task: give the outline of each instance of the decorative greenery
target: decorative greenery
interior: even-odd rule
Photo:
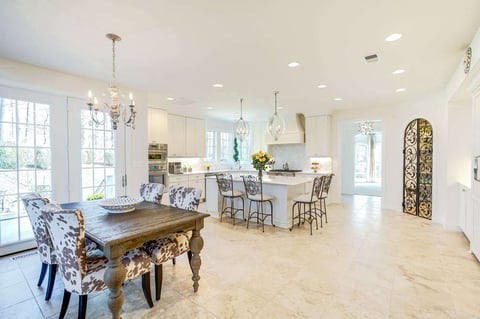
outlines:
[[[235,136],[233,143],[233,159],[236,163],[237,161],[238,163],[239,159],[238,142],[236,137]]]
[[[261,151],[251,154],[252,164],[255,169],[259,171],[263,171],[265,170],[268,163],[272,158],[272,156],[266,152],[264,152],[260,150]]]
[[[88,195],[87,197],[87,201],[97,200],[102,199],[104,198],[104,194],[102,193],[99,193],[97,194]]]

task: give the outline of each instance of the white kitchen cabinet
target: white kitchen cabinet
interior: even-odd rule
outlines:
[[[306,125],[306,153],[307,157],[320,157],[331,156],[330,137],[330,124],[331,120],[330,115],[322,115],[318,116],[306,117],[305,123]]]
[[[205,158],[205,148],[206,150],[205,139],[206,130],[205,127],[205,121],[202,119],[191,118],[172,114],[168,114],[168,125],[169,129],[168,134],[168,157],[190,157]]]
[[[168,185],[171,186],[179,186],[192,187],[200,189],[202,192],[201,199],[203,200],[205,197],[205,176],[202,172],[197,174],[187,174],[169,175]]]
[[[203,119],[199,119],[186,117],[186,152],[186,156],[193,157],[204,158],[206,150],[205,138],[206,132],[205,126],[205,122]]]
[[[186,124],[185,117],[183,116],[168,114],[168,157],[182,157],[186,156]]]
[[[203,174],[189,174],[188,177],[188,186],[190,187],[194,187],[201,190],[202,192],[201,196],[201,200],[204,200],[205,198],[205,175]]]
[[[178,175],[169,175],[168,180],[168,185],[171,186],[183,186],[187,187],[189,179],[188,180],[188,175],[184,175],[180,174]]]
[[[167,112],[160,109],[152,108],[148,108],[148,139],[149,143],[163,144],[167,144],[169,136],[168,135],[168,116]]]

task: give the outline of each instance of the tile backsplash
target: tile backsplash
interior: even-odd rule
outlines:
[[[306,165],[305,156],[305,144],[281,144],[277,145],[268,145],[268,151],[274,158],[276,163],[274,168],[281,169],[284,163],[288,163],[289,169],[298,169],[302,170],[305,169],[305,163]]]

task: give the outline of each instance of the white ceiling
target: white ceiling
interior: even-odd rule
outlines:
[[[244,117],[247,121],[266,120],[274,108],[274,91],[279,90],[278,105],[285,108],[278,113],[301,112],[310,115],[329,113],[334,110],[361,107],[385,107],[410,101],[444,88],[480,24],[480,1],[476,0],[258,0],[141,0],[95,0],[70,1],[60,0],[1,0],[0,5],[0,57],[16,60],[52,69],[106,81],[111,80],[111,42],[105,38],[105,33],[117,33],[123,38],[117,45],[117,80],[122,85],[151,92],[169,112],[232,120],[239,118],[239,98],[244,97]],[[395,42],[385,42],[384,37],[395,32],[403,33],[403,38]],[[379,62],[367,64],[363,56],[378,53]],[[294,69],[286,67],[290,61],[298,61],[301,65]],[[398,67],[407,70],[403,75],[392,75]],[[220,89],[211,87],[216,82],[225,86]],[[327,89],[317,89],[318,84],[327,84]],[[405,92],[395,93],[399,87],[407,88]],[[167,101],[166,97],[174,97],[175,101]],[[343,101],[333,101],[340,96]]]

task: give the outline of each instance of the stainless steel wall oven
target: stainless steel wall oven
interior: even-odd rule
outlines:
[[[168,185],[167,163],[168,151],[168,144],[149,144],[148,153],[148,162],[149,172],[148,177],[150,183],[160,183],[165,185],[165,189],[167,189]]]

